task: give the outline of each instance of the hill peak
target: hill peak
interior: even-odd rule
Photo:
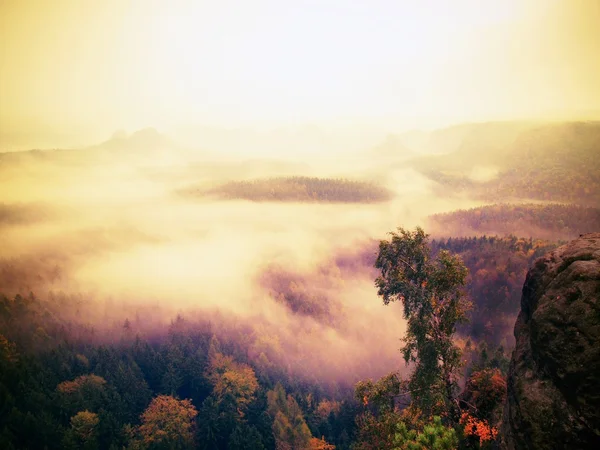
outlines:
[[[125,130],[118,130],[113,133],[110,139],[100,144],[100,147],[115,149],[125,148],[132,149],[160,149],[174,146],[172,142],[169,138],[162,134],[155,127],[147,127],[136,131],[129,135]]]

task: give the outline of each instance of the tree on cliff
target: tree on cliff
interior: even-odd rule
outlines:
[[[455,398],[457,389],[456,379],[461,360],[461,352],[452,339],[457,324],[465,321],[470,305],[462,291],[468,271],[460,258],[443,250],[432,257],[428,241],[428,235],[419,226],[413,232],[399,227],[397,233],[390,233],[392,239],[381,241],[375,267],[382,272],[376,280],[378,294],[386,305],[394,301],[402,301],[407,328],[403,341],[402,353],[406,362],[415,364],[408,385],[413,403],[427,415],[446,414],[452,423],[458,423],[460,412]]]

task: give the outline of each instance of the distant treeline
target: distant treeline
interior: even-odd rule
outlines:
[[[551,239],[571,239],[583,234],[600,230],[600,208],[586,207],[575,205],[549,204],[545,205],[537,204],[498,204],[465,210],[459,210],[448,213],[432,215],[429,219],[432,230],[447,236],[467,236],[477,234],[512,234]]]
[[[505,348],[512,348],[514,322],[519,311],[521,294],[527,271],[535,259],[554,249],[561,242],[538,239],[517,237],[510,235],[504,237],[494,236],[462,237],[434,239],[429,243],[434,254],[441,250],[447,250],[460,256],[469,270],[466,289],[474,305],[470,322],[460,330],[462,336],[490,346],[503,344]],[[377,275],[373,270],[378,242],[372,241],[363,244],[351,253],[337,255],[309,273],[295,272],[275,267],[268,267],[261,275],[260,282],[277,302],[285,306],[295,314],[312,317],[316,321],[334,327],[340,331],[344,331],[344,305],[331,294],[343,281],[361,277],[372,278]]]
[[[466,142],[456,151],[449,154],[432,156],[413,161],[414,166],[425,175],[440,185],[439,193],[461,193],[491,201],[508,200],[516,198],[561,201],[596,206],[600,205],[600,123],[595,123],[567,123],[543,126],[525,131],[510,143],[497,146],[480,137]],[[499,172],[496,177],[487,181],[475,181],[470,177],[471,169],[484,166],[497,168]]]
[[[432,251],[447,250],[460,256],[469,270],[467,281],[467,291],[474,306],[469,324],[461,330],[462,334],[489,345],[503,344],[512,347],[514,322],[519,311],[521,294],[527,271],[535,259],[556,248],[559,243],[512,236],[502,237],[484,237],[452,238],[431,241]]]
[[[295,176],[297,177],[281,177],[242,181],[231,181],[205,193],[227,199],[241,199],[255,201],[295,202],[321,202],[344,203],[371,203],[387,201],[391,199],[392,193],[385,188],[372,183],[342,179],[338,179]],[[196,190],[195,194],[202,193]]]
[[[475,198],[491,201],[518,199],[525,199],[570,202],[594,206],[600,205],[600,182],[595,175],[590,174],[587,170],[581,172],[579,167],[564,168],[539,166],[534,168],[516,167],[500,173],[495,179],[485,182],[477,182],[464,175],[435,170],[423,170],[422,173],[439,184],[438,194],[445,194],[454,193],[467,194]]]

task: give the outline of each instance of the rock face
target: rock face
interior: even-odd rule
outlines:
[[[508,449],[569,449],[600,448],[600,232],[585,235],[536,260],[526,277],[521,300],[521,310],[515,326],[516,345],[509,370],[507,399],[502,426],[503,446]]]

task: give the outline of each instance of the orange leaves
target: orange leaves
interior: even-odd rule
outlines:
[[[467,389],[474,403],[481,409],[482,400],[487,402],[500,403],[503,401],[506,393],[506,380],[498,369],[485,369],[473,373],[467,383]]]
[[[479,438],[479,444],[482,445],[487,442],[495,440],[499,431],[494,427],[489,425],[487,421],[478,419],[470,415],[465,411],[461,416],[460,422],[464,427],[464,432],[466,436],[474,436]]]
[[[310,439],[309,444],[309,450],[335,450],[335,445],[330,444],[325,441],[323,437],[320,439],[314,437]]]
[[[193,429],[194,420],[197,415],[197,411],[190,400],[178,400],[170,396],[160,395],[152,400],[148,407],[141,416],[142,424],[138,427],[138,432],[142,441],[145,445],[158,444],[172,445],[178,442],[185,442],[188,446],[192,445],[194,436]]]

